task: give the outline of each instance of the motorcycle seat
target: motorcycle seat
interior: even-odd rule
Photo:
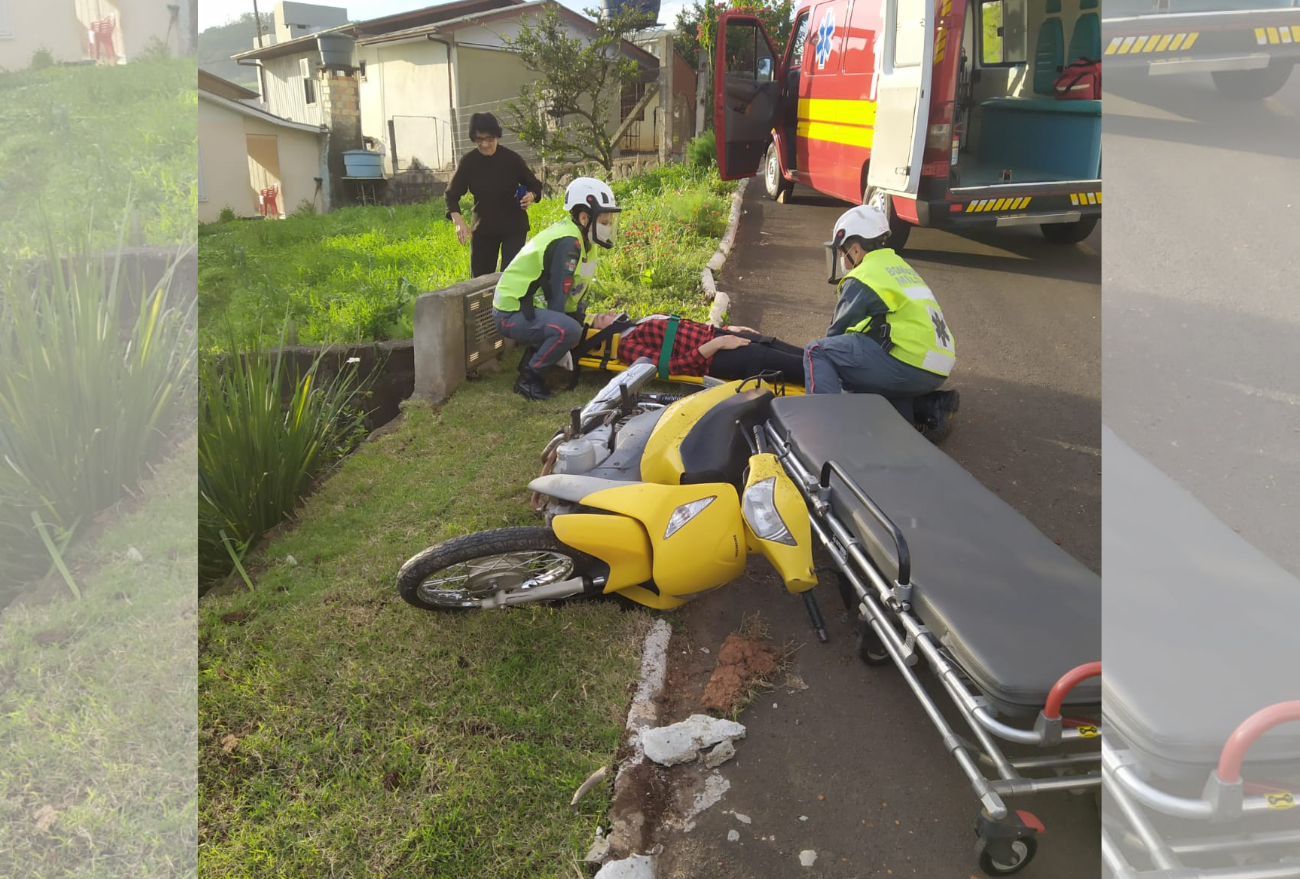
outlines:
[[[740,488],[752,452],[741,430],[748,431],[767,420],[774,394],[766,388],[750,388],[730,396],[715,405],[702,415],[681,442],[680,451],[683,469],[679,484],[726,483]]]
[[[880,395],[842,394],[779,398],[771,403],[772,423],[802,464],[817,476],[827,460],[835,460],[900,529],[910,549],[914,610],[995,708],[1009,716],[1032,716],[1042,707],[1051,688],[1066,671],[1101,658],[1101,588],[1099,576],[1077,561],[923,436]],[[892,582],[898,578],[898,558],[892,537],[838,477],[832,475],[830,497],[833,513],[861,542],[877,568]],[[1100,703],[1100,681],[1093,677],[1074,688],[1065,704],[1092,707]]]

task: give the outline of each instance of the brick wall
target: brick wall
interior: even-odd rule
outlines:
[[[354,203],[353,192],[350,187],[346,187],[341,179],[346,173],[343,152],[364,149],[359,104],[359,86],[355,74],[323,71],[320,90],[323,117],[330,132],[328,166],[331,179],[332,204],[337,205]]]

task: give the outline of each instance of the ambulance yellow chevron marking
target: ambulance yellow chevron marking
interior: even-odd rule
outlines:
[[[1300,26],[1284,27],[1255,28],[1254,33],[1258,45],[1280,45],[1300,43]]]
[[[1022,197],[1018,198],[1008,198],[981,200],[968,204],[965,209],[966,213],[979,212],[985,212],[1009,210],[1022,210],[1030,204],[1032,197]]]
[[[1112,38],[1103,54],[1110,55],[1146,54],[1170,51],[1185,51],[1191,49],[1200,37],[1199,31],[1190,33],[1139,35]],[[1257,29],[1257,38],[1263,29]]]

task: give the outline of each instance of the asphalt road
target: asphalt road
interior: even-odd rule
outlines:
[[[1296,575],[1300,571],[1300,376],[1293,354],[1300,331],[1300,74],[1294,73],[1283,93],[1262,103],[1234,103],[1220,97],[1208,77],[1132,79],[1107,78],[1103,147],[1109,215],[1106,225],[1103,312],[1105,345],[1103,419],[1128,443],[1189,490],[1216,515]]]
[[[665,840],[665,876],[743,879],[796,875],[829,879],[891,875],[963,879],[976,873],[973,825],[979,804],[917,702],[896,671],[866,668],[855,658],[850,626],[831,579],[818,589],[832,643],[817,644],[799,601],[788,596],[760,560],[747,579],[687,607],[688,634],[670,686],[685,692],[699,687],[721,642],[750,614],[760,611],[774,643],[798,646],[792,669],[809,689],[779,691],[759,698],[740,718],[749,728],[734,760],[721,769],[731,786],[720,802],[696,818],[694,831]],[[957,339],[958,365],[950,384],[962,391],[962,413],[944,449],[987,486],[1094,571],[1100,566],[1100,232],[1082,247],[1048,245],[1034,229],[962,237],[932,230],[914,230],[905,254],[935,291]],[[823,334],[834,305],[834,289],[825,282],[822,244],[845,206],[798,187],[792,204],[776,205],[755,184],[747,195],[737,243],[718,285],[733,296],[732,320],[801,344]],[[1092,879],[1099,874],[1098,817],[1092,797],[1064,793],[1011,803],[1034,812],[1048,825],[1037,859],[1019,876]],[[813,867],[799,865],[802,851],[819,853]]]

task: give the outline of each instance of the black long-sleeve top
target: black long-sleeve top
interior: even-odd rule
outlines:
[[[504,235],[529,231],[530,227],[526,210],[520,208],[514,192],[521,183],[540,201],[542,194],[542,185],[519,154],[500,145],[492,156],[485,156],[476,149],[463,156],[445,194],[448,220],[455,213],[461,213],[459,201],[468,192],[474,196],[474,218],[471,227],[489,235]]]

